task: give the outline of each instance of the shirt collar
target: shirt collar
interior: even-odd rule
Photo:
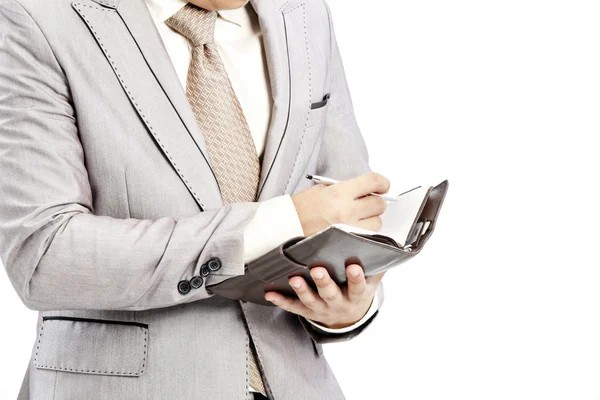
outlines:
[[[163,23],[167,19],[187,4],[188,2],[184,0],[145,0],[147,6],[154,22],[157,26]],[[237,9],[223,10],[217,10],[218,15],[222,18],[235,24],[241,26],[246,25],[250,23],[250,17],[248,13],[248,7],[251,7],[249,2],[245,6]]]

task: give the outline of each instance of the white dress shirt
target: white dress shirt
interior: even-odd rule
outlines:
[[[246,118],[259,156],[262,160],[268,128],[270,122],[272,103],[270,85],[261,32],[257,16],[249,2],[245,7],[229,10],[219,10],[215,25],[214,40],[228,76]],[[262,202],[253,217],[247,224],[244,231],[244,263],[252,261],[287,240],[304,234],[296,209],[289,195],[283,195]],[[192,51],[191,43],[183,36],[166,25],[164,21],[188,3],[183,0],[145,0],[169,56],[183,88],[185,89]],[[309,320],[314,325],[325,332],[342,333],[355,329],[373,315],[377,308],[377,299],[374,299],[371,307],[365,316],[354,325],[340,329],[330,329]]]

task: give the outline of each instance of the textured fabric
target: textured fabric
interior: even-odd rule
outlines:
[[[186,93],[199,125],[203,131],[209,152],[211,162],[217,177],[225,204],[240,202],[252,202],[256,198],[260,171],[260,166],[254,143],[240,105],[232,87],[214,42],[214,30],[217,12],[204,9],[189,3],[164,22],[192,42],[193,47],[192,58],[188,73]],[[264,395],[266,394],[253,345],[248,350],[249,374],[249,383],[251,388]]]
[[[97,373],[105,375],[118,375],[135,377],[144,373],[147,355],[148,326],[123,323],[115,323],[109,324],[80,319],[58,317],[61,319],[48,319],[42,321],[36,346],[37,350],[33,362],[35,367],[42,369],[86,373]],[[114,352],[108,357],[108,361],[99,355],[105,355],[106,349],[120,350]],[[85,358],[73,359],[72,354],[88,354]],[[77,340],[85,331],[86,341]]]
[[[147,8],[142,0],[52,1],[41,6],[37,0],[0,0],[0,234],[0,258],[16,291],[27,307],[40,311],[31,358],[19,400],[184,399],[243,400],[247,398],[246,321],[259,357],[269,400],[344,399],[344,395],[318,345],[331,337],[304,327],[298,317],[275,307],[241,304],[210,294],[203,286],[182,295],[177,283],[198,275],[207,261],[218,257],[223,267],[205,278],[210,285],[243,273],[243,231],[260,203],[224,203],[209,163],[203,135]],[[367,152],[356,120],[326,4],[321,1],[249,0],[260,17],[274,103],[261,172],[260,202],[284,194],[293,194],[312,185],[304,176],[307,172],[346,179],[369,171]],[[46,369],[34,365],[37,340],[43,332],[41,318],[53,316],[94,319],[111,326],[110,321],[128,321],[148,325],[148,339],[129,349],[132,339],[123,340],[118,330],[106,329],[100,337],[96,326],[61,321],[52,341],[40,341],[44,358],[76,366],[123,367],[116,372],[136,372],[122,354],[136,359],[141,375],[128,376]],[[332,94],[326,106],[311,110],[309,104],[321,101],[325,93]],[[79,352],[62,352],[59,344],[67,340]],[[345,341],[356,332],[335,336]]]
[[[257,360],[256,351],[254,345],[251,341],[248,352],[248,370],[249,376],[248,376],[250,387],[252,390],[262,394],[266,396],[266,391],[264,385],[263,379],[261,375]]]
[[[189,3],[166,21],[166,24],[190,40],[193,46],[192,58],[187,79],[186,93],[200,127],[204,135],[210,157],[210,162],[216,175],[225,204],[240,202],[253,202],[256,198],[260,174],[260,164],[254,143],[241,107],[232,87],[214,42],[214,27],[217,16],[216,11],[209,11]]]
[[[264,152],[273,104],[269,84],[269,73],[264,56],[264,42],[258,16],[249,2],[244,7],[228,10],[217,10],[218,16],[215,23],[214,41],[231,83],[242,108],[254,140],[259,159]],[[186,88],[188,71],[190,66],[193,47],[189,40],[165,24],[166,20],[187,3],[181,0],[145,0],[172,63],[183,88]]]

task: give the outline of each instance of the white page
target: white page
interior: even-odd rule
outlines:
[[[387,201],[387,208],[381,217],[383,223],[381,229],[376,233],[390,237],[396,241],[400,246],[404,245],[410,233],[410,229],[416,218],[425,197],[431,186],[420,186],[399,196],[397,201]]]
[[[418,212],[430,186],[419,186],[401,194],[396,201],[388,201],[386,210],[382,215],[382,227],[378,232],[360,228],[345,224],[337,224],[331,225],[347,232],[371,235],[376,234],[387,236],[395,240],[401,248],[403,247],[410,233],[410,228],[417,216]]]

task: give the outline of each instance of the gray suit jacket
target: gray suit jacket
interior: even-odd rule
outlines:
[[[363,329],[343,335],[329,335],[316,330],[299,317],[276,308],[237,302],[210,295],[203,286],[181,295],[177,283],[200,274],[201,267],[211,260],[220,260],[221,268],[204,279],[211,284],[245,273],[242,257],[244,227],[255,212],[259,203],[223,204],[202,135],[172,65],[143,0],[0,0],[0,254],[13,286],[27,307],[40,311],[37,336],[20,399],[245,399],[247,394],[247,367],[248,331],[255,344],[269,396],[273,400],[340,399],[344,397],[322,353],[321,343],[351,338]],[[357,125],[327,5],[323,0],[252,0],[262,30],[274,104],[262,166],[259,201],[305,189],[313,183],[302,177],[309,172],[344,180],[369,171],[367,150]],[[331,97],[324,107],[310,109],[328,92]]]

